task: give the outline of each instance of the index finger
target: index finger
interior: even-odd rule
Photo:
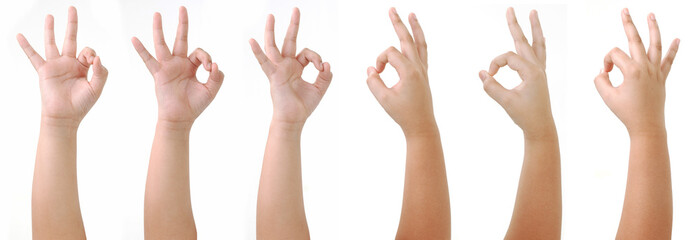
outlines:
[[[404,54],[410,59],[415,59],[418,54],[412,37],[408,30],[400,18],[395,8],[391,8],[389,15],[396,33],[400,40],[402,52]]]

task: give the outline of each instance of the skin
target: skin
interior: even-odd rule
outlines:
[[[304,49],[296,54],[296,41],[300,19],[299,9],[294,8],[290,24],[281,51],[277,48],[274,38],[274,15],[268,15],[265,31],[265,53],[254,39],[250,39],[251,48],[263,71],[269,80],[273,107],[273,115],[269,130],[268,140],[265,150],[257,200],[257,209],[256,222],[258,239],[310,239],[304,208],[302,188],[300,143],[301,133],[306,120],[318,105],[330,84],[332,77],[329,63],[323,62],[320,55],[308,49]],[[301,78],[303,70],[309,63],[313,63],[319,73],[314,83],[308,83]]]
[[[679,38],[673,41],[666,55],[662,60],[662,48],[659,28],[654,13],[649,14],[647,18],[650,35],[650,48],[646,51],[628,10],[623,9],[621,16],[629,44],[631,57],[618,48],[613,49],[604,57],[604,67],[594,81],[597,90],[608,107],[626,126],[630,139],[630,152],[626,193],[620,223],[616,239],[671,239],[673,211],[670,165],[664,116],[665,94],[665,83],[680,43]],[[608,76],[615,65],[620,69],[624,78],[623,84],[613,87]]]
[[[54,17],[48,14],[45,21],[45,60],[34,50],[22,34],[17,34],[17,40],[39,75],[39,83],[41,92],[42,106],[40,133],[35,165],[32,193],[32,227],[33,239],[85,239],[86,237],[81,215],[78,196],[76,165],[76,143],[79,124],[100,96],[107,78],[108,73],[95,51],[88,47],[84,48],[76,59],[77,11],[73,6],[68,9],[68,22],[63,48],[60,55],[55,43],[54,30]],[[89,67],[93,67],[93,75],[90,81],[86,78]]]
[[[213,100],[221,86],[224,76],[217,64],[212,62],[210,55],[198,47],[187,57],[187,44],[188,18],[186,9],[180,6],[178,28],[172,54],[166,44],[163,35],[161,14],[155,12],[153,22],[153,34],[157,59],[153,57],[136,37],[131,39],[134,47],[153,76],[158,104],[158,119],[151,154],[146,185],[144,215],[145,239],[197,239],[196,229],[191,207],[189,180],[189,134],[195,120]],[[196,77],[196,71],[202,65],[210,74],[206,83],[200,83]]]
[[[508,8],[506,16],[509,28],[514,41],[517,53],[508,52],[497,57],[492,61],[488,71],[482,70],[479,74],[486,93],[503,107],[511,118],[523,131],[525,148],[524,157],[514,209],[510,225],[506,234],[505,239],[560,239],[562,210],[561,203],[561,182],[560,159],[557,132],[552,114],[545,69],[546,65],[546,55],[544,39],[537,12],[531,11],[530,16],[533,38],[531,46],[518,24],[513,8]],[[513,70],[517,71],[522,81],[518,86],[510,90],[505,88],[493,78],[500,68],[507,65]]]
[[[409,22],[412,28],[413,37],[409,32],[394,8],[389,11],[389,16],[401,43],[401,51],[391,46],[378,56],[376,66],[367,68],[368,77],[367,82],[369,88],[379,103],[391,117],[403,130],[407,146],[405,178],[402,210],[396,239],[449,239],[451,234],[451,221],[449,196],[444,159],[440,137],[433,111],[432,100],[427,71],[427,47],[423,31],[414,13],[409,14]],[[397,71],[400,79],[398,83],[390,88],[386,86],[379,74],[383,72],[387,63],[391,64]]]

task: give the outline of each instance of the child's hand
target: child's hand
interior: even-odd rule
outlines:
[[[400,126],[406,135],[412,134],[433,133],[437,128],[434,117],[431,92],[429,86],[427,71],[427,47],[424,35],[415,14],[409,14],[409,22],[412,28],[413,38],[394,8],[388,13],[401,43],[401,52],[394,47],[390,47],[379,55],[377,59],[376,67],[368,67],[367,72],[368,76],[367,83],[374,96],[385,110]],[[379,75],[384,70],[387,63],[391,64],[397,71],[400,79],[397,84],[389,88],[385,84]]]
[[[274,15],[268,15],[265,32],[265,54],[253,38],[249,42],[254,54],[270,82],[270,87],[273,106],[273,121],[302,126],[310,115],[318,105],[330,84],[332,77],[329,63],[322,62],[320,55],[313,51],[305,48],[296,55],[296,40],[299,27],[300,15],[298,8],[294,8],[293,13],[281,53],[276,46],[274,36]],[[313,63],[319,73],[315,82],[311,84],[303,80],[301,76],[304,69],[309,63]]]
[[[154,14],[153,25],[153,34],[157,60],[150,54],[136,37],[132,38],[132,43],[154,78],[158,103],[158,116],[160,121],[192,124],[195,120],[213,100],[221,86],[224,76],[217,64],[212,62],[210,55],[200,48],[196,49],[187,57],[187,44],[188,18],[186,9],[182,6],[179,11],[180,19],[172,54],[164,41],[161,16],[158,12]],[[209,78],[206,83],[200,83],[196,77],[196,72],[199,65],[204,65],[204,69],[210,72]]]
[[[94,50],[88,47],[84,48],[76,59],[76,42],[78,21],[76,9],[70,6],[68,16],[68,23],[62,52],[60,56],[54,38],[54,16],[48,15],[45,21],[45,60],[35,51],[22,34],[17,34],[17,40],[39,75],[39,79],[42,102],[42,121],[63,121],[76,127],[95,103],[101,94],[108,75],[107,69],[102,64],[100,59]],[[88,69],[94,65],[94,72],[90,81],[86,80]]]
[[[517,21],[513,8],[508,8],[507,13],[507,19],[511,34],[514,40],[517,53],[508,52],[497,57],[492,61],[488,72],[483,70],[479,74],[486,92],[503,107],[516,124],[521,128],[526,136],[537,136],[554,133],[555,129],[552,115],[545,69],[546,65],[546,55],[544,39],[537,12],[533,10],[530,15],[533,38],[532,47],[528,42]],[[493,78],[500,68],[507,65],[518,73],[523,81],[514,88],[509,90],[505,88]]]
[[[631,58],[617,47],[613,49],[604,57],[604,67],[594,81],[596,88],[606,104],[625,125],[630,135],[638,133],[656,133],[660,130],[665,131],[664,111],[665,97],[665,82],[679,46],[679,38],[673,41],[665,57],[661,60],[662,50],[659,28],[653,13],[648,15],[648,21],[650,36],[650,43],[649,50],[645,52],[644,46],[627,10],[625,8],[622,13],[622,20],[630,47]],[[613,87],[610,81],[608,73],[613,70],[613,65],[617,66],[622,71],[624,78],[623,83],[617,87]]]

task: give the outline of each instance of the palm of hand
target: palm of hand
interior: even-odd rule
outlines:
[[[322,90],[302,79],[303,65],[293,58],[285,58],[277,65],[277,69],[270,78],[271,92],[275,119],[287,122],[303,122],[314,110],[318,105],[323,95]]]
[[[194,121],[212,101],[214,97],[205,86],[198,81],[195,75],[197,68],[189,59],[175,56],[161,63],[162,66],[160,70],[154,74],[156,89],[156,94],[159,106],[159,118],[164,120],[175,121]]]
[[[38,70],[40,81],[40,86],[42,98],[42,115],[47,117],[63,119],[72,119],[77,121],[81,120],[95,103],[99,95],[90,85],[87,79],[88,66],[81,64],[77,59],[68,57],[60,57],[48,61]]]

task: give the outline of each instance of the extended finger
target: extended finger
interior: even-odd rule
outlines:
[[[173,48],[173,52],[172,54],[176,56],[180,56],[184,57],[187,53],[188,43],[188,16],[186,8],[182,5],[179,9],[179,22],[176,37]]]
[[[45,62],[43,58],[37,53],[22,34],[18,34],[16,38],[19,44],[35,69],[38,70]]]
[[[250,38],[249,43],[253,52],[255,56],[262,68],[262,69],[267,76],[271,75],[274,71],[274,65],[268,58],[264,53],[259,45],[256,40]]]
[[[649,59],[651,63],[655,64],[660,64],[662,52],[662,48],[660,32],[654,13],[650,13],[648,17],[648,21],[650,38],[650,44],[647,53]]]
[[[156,59],[148,52],[140,41],[136,37],[132,37],[132,43],[135,49],[145,64],[151,74],[155,74],[159,69],[160,65]]]
[[[289,26],[285,38],[282,49],[281,55],[285,57],[291,57],[295,56],[296,52],[296,43],[297,37],[300,21],[300,14],[299,9],[295,7],[293,11]]]
[[[395,8],[391,8],[389,14],[394,28],[396,33],[400,40],[402,52],[404,54],[410,59],[415,59],[418,57],[418,53],[414,43],[414,41],[411,35],[399,16]]]
[[[532,10],[530,16],[530,20],[532,31],[532,36],[533,40],[532,43],[532,47],[536,56],[539,60],[539,62],[542,66],[546,66],[546,51],[545,40],[541,26],[537,10]]]
[[[513,7],[509,7],[506,14],[508,26],[510,31],[513,38],[517,53],[527,59],[534,61],[538,61],[532,48],[529,44],[527,39],[524,35],[515,15]]]
[[[282,58],[279,50],[276,45],[275,41],[274,32],[274,27],[275,21],[274,16],[271,14],[269,14],[266,22],[265,33],[265,51],[268,57],[274,61],[277,61]]]
[[[416,15],[412,12],[409,16],[409,22],[412,28],[413,36],[414,36],[415,44],[417,47],[417,51],[420,58],[424,65],[427,66],[428,64],[427,59],[428,55],[427,50],[427,44],[425,38],[424,33],[420,24],[417,19]]]
[[[153,39],[155,47],[156,52],[156,56],[159,60],[163,60],[168,58],[171,54],[169,49],[164,39],[163,29],[162,24],[162,17],[160,13],[156,12],[153,19]]]
[[[70,57],[75,57],[77,49],[77,34],[78,22],[77,11],[74,6],[70,6],[68,12],[68,20],[64,42],[63,44],[62,55]]]
[[[635,60],[645,59],[647,58],[643,44],[636,28],[632,20],[628,9],[626,7],[622,12],[622,19],[626,35],[627,35],[630,51],[631,58]]]
[[[59,56],[60,55],[58,51],[57,46],[55,42],[54,23],[54,19],[52,15],[47,15],[45,21],[45,30],[44,34],[45,44],[45,54],[47,59],[55,58]]]
[[[680,42],[680,39],[674,39],[674,40],[669,48],[669,49],[661,64],[661,70],[664,74],[666,77],[669,73],[674,60],[678,50]]]

